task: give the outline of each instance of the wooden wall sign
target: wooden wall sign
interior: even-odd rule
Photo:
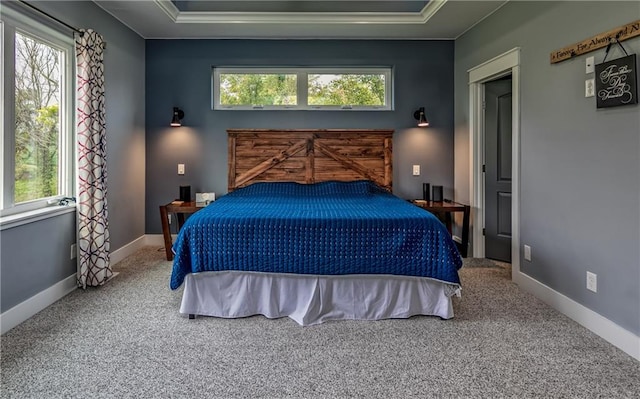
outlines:
[[[550,63],[552,64],[560,62],[582,54],[586,53],[605,47],[613,40],[617,38],[620,42],[640,35],[640,19],[627,24],[599,34],[575,44],[563,48],[550,53]]]

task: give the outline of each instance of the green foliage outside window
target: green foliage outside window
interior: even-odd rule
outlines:
[[[14,201],[16,203],[57,195],[59,191],[59,176],[58,172],[59,162],[59,136],[60,68],[60,52],[52,47],[23,35],[16,34],[15,93],[15,178]]]
[[[389,107],[388,84],[386,80],[389,72],[380,72],[376,71],[368,72],[338,70],[334,73],[330,71],[308,71],[291,69],[295,71],[259,71],[254,72],[240,71],[221,71],[218,76],[219,104],[225,106],[290,106],[290,108],[307,107],[319,108],[324,106],[335,107],[349,106],[360,107]],[[298,90],[306,90],[306,93],[298,93]]]
[[[295,74],[221,74],[220,79],[220,94],[221,98],[220,103],[228,105],[295,105],[297,100],[296,91],[297,78]]]
[[[345,74],[339,75],[317,74],[309,74],[308,79],[309,84],[308,105],[369,105],[380,106],[384,105],[385,97],[385,86],[384,75],[360,74]]]

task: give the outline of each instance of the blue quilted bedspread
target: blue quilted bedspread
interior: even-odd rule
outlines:
[[[306,185],[295,183],[256,183],[226,195],[189,217],[181,229],[173,248],[175,255],[170,285],[172,289],[178,288],[188,273],[229,270],[320,275],[381,274],[421,276],[459,285],[458,270],[463,262],[456,247],[444,225],[432,214],[385,191],[369,181],[352,182],[328,182]]]

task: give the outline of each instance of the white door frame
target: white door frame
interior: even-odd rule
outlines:
[[[483,258],[485,254],[485,240],[482,232],[485,220],[484,174],[481,169],[484,162],[484,124],[483,115],[484,83],[506,75],[511,74],[512,80],[512,204],[511,217],[512,237],[511,241],[512,279],[520,273],[520,259],[519,255],[520,237],[519,221],[520,211],[520,184],[519,180],[520,172],[520,95],[519,88],[520,48],[516,47],[481,64],[468,70],[469,81],[470,131],[470,185],[473,231],[472,229],[473,247],[473,257]]]

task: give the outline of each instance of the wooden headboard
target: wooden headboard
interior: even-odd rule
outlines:
[[[262,129],[228,129],[228,192],[255,182],[276,181],[290,181],[308,184],[332,180],[345,181],[368,179],[391,191],[392,185],[392,140],[393,130],[349,129],[306,129],[284,130]]]

